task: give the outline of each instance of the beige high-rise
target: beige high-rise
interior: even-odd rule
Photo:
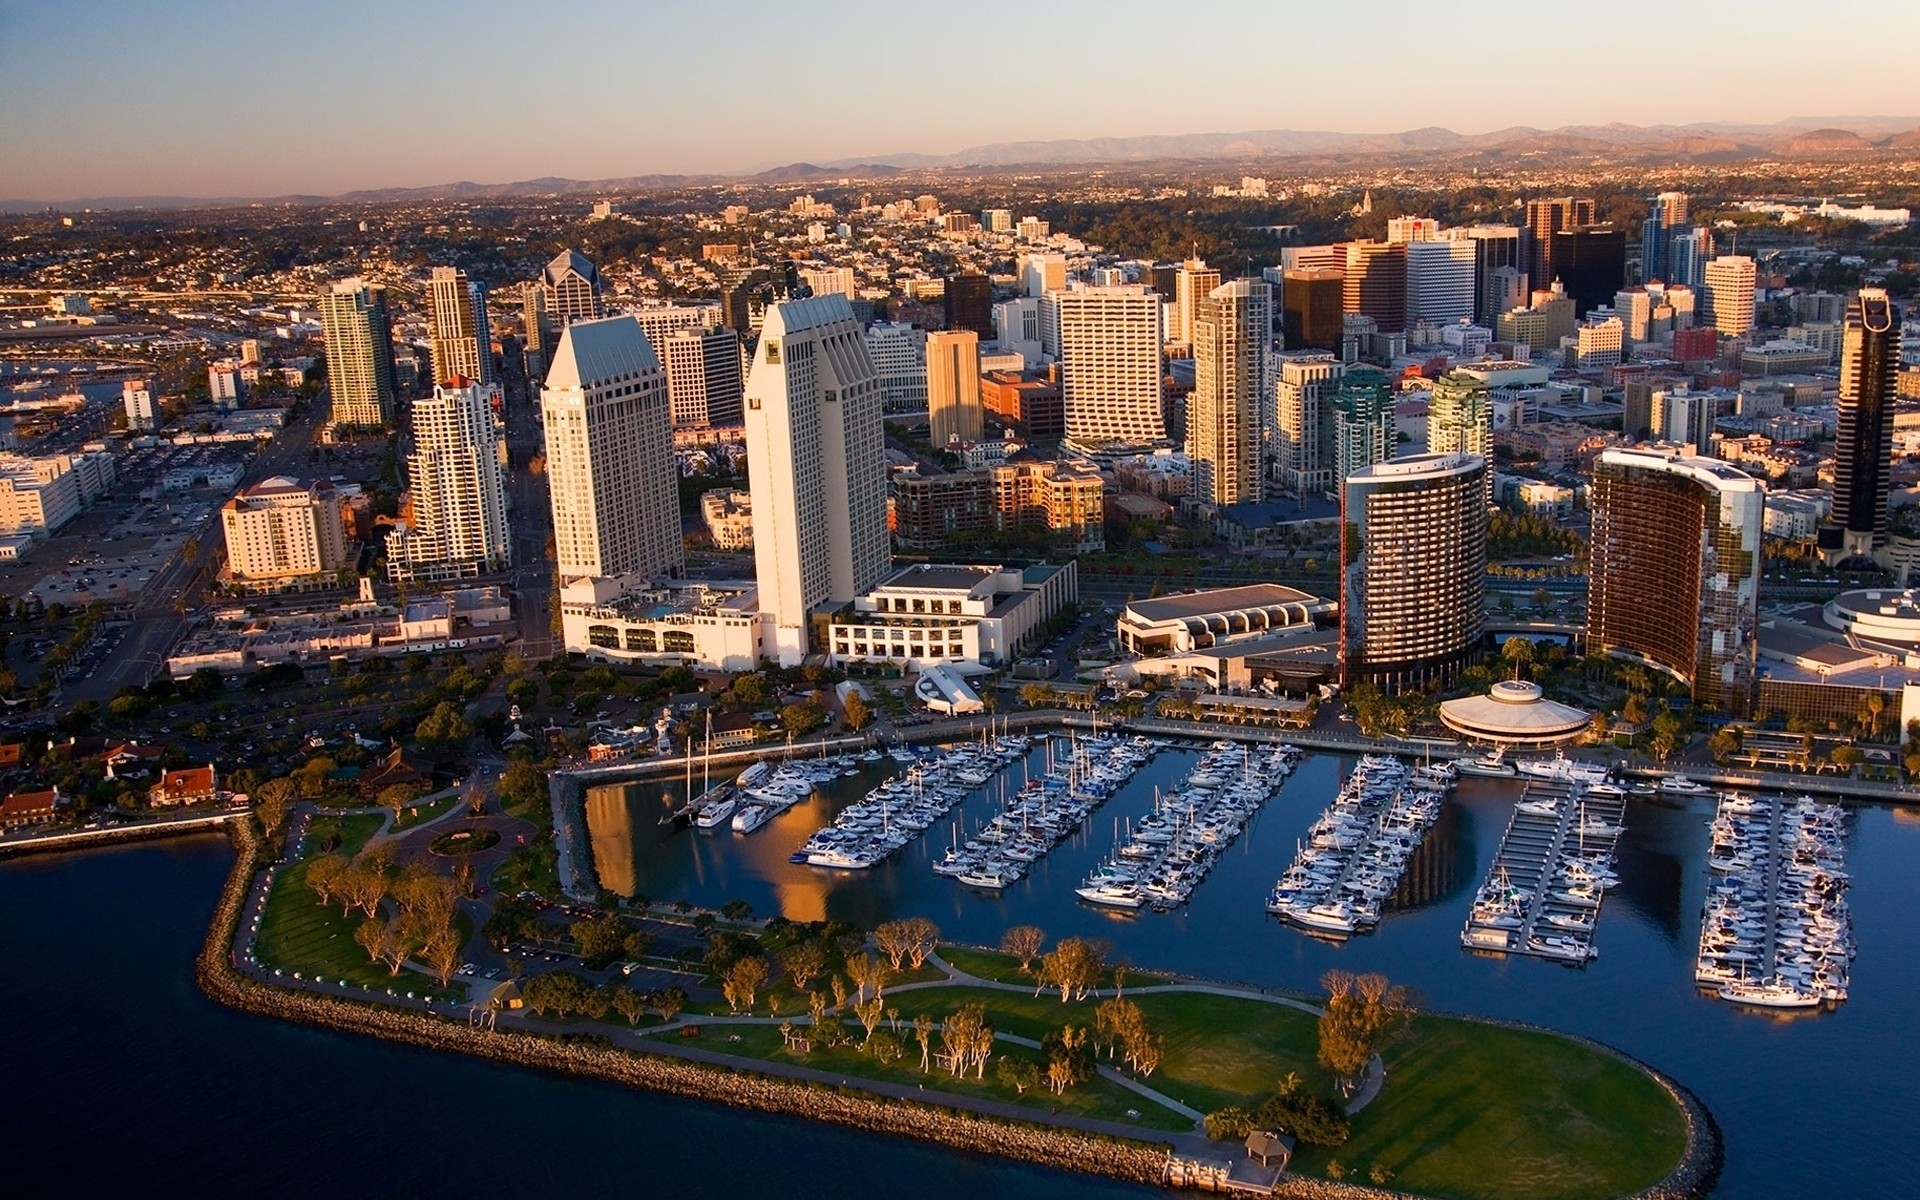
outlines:
[[[942,450],[954,441],[977,442],[984,436],[985,414],[981,399],[978,336],[974,331],[939,331],[928,333],[925,347],[931,444]]]
[[[436,385],[459,379],[492,384],[494,377],[484,286],[470,282],[465,272],[453,267],[434,267],[430,278],[431,355]]]
[[[1192,341],[1195,363],[1195,387],[1188,404],[1188,452],[1193,472],[1194,494],[1199,501],[1221,507],[1263,499],[1264,420],[1272,393],[1269,366],[1269,347],[1272,325],[1272,290],[1265,282],[1243,279],[1220,285],[1195,305],[1192,320]]]
[[[331,483],[324,480],[303,484],[289,477],[271,477],[228,500],[220,511],[230,575],[240,581],[286,581],[329,576],[346,564],[347,539],[338,498]]]

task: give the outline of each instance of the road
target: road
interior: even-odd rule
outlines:
[[[509,464],[508,483],[514,566],[511,579],[515,595],[520,629],[520,651],[526,659],[537,661],[551,657],[556,649],[552,635],[553,567],[546,548],[552,533],[552,517],[547,476],[532,469],[532,460],[544,452],[543,429],[536,418],[537,406],[522,367],[509,356],[502,373]]]

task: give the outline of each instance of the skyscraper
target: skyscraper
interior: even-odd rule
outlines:
[[[524,366],[530,386],[536,386],[544,375],[546,364],[550,361],[551,351],[557,340],[547,313],[545,292],[537,281],[524,286],[522,298],[523,354]]]
[[[1342,487],[1341,617],[1343,678],[1349,682],[1370,681],[1389,693],[1446,684],[1478,654],[1482,634],[1488,517],[1484,458],[1466,454],[1426,454],[1377,462],[1348,476]]]
[[[1751,705],[1755,674],[1758,595],[1764,520],[1764,484],[1725,462],[1686,455],[1670,448],[1613,448],[1596,459],[1591,486],[1592,524],[1588,635],[1589,650],[1646,664],[1692,688],[1695,703],[1744,717]]]
[[[511,557],[504,473],[500,460],[494,409],[499,387],[455,376],[435,386],[432,396],[415,401],[409,410],[413,448],[407,459],[409,516],[388,535],[387,556],[390,576],[398,582],[466,577],[506,569]]]
[[[723,428],[740,426],[742,418],[743,372],[739,336],[732,330],[718,324],[705,328],[681,326],[650,342],[655,345],[664,367],[673,428]]]
[[[1279,356],[1275,388],[1277,477],[1282,486],[1298,497],[1325,495],[1331,491],[1332,396],[1346,367],[1329,353],[1298,353]]]
[[[1364,240],[1347,243],[1342,311],[1371,317],[1381,332],[1402,332],[1406,326],[1407,244]]]
[[[1554,237],[1559,231],[1592,224],[1596,214],[1595,200],[1588,198],[1561,197],[1526,202],[1524,213],[1528,259],[1526,267],[1533,289],[1546,289],[1558,276]]]
[[[1244,278],[1218,286],[1194,307],[1192,338],[1195,363],[1195,386],[1188,403],[1188,453],[1193,470],[1193,495],[1202,502],[1220,507],[1263,499],[1264,417],[1272,390],[1269,365],[1272,296],[1269,284]]]
[[[783,665],[798,665],[810,651],[810,613],[824,604],[846,604],[878,582],[889,568],[884,447],[879,386],[858,324],[845,297],[829,296],[776,303],[769,308],[746,388],[746,434],[763,653]]]
[[[1723,337],[1739,337],[1751,330],[1754,323],[1757,269],[1751,257],[1722,255],[1704,266],[1703,323],[1710,323]]]
[[[1522,234],[1519,227],[1511,225],[1476,225],[1448,230],[1445,236],[1455,241],[1470,241],[1475,249],[1475,268],[1474,277],[1475,297],[1474,322],[1490,328],[1500,312],[1506,310],[1499,306],[1501,294],[1494,284],[1495,271],[1511,267],[1521,278],[1517,289],[1518,303],[1524,304],[1527,290],[1526,275],[1527,265],[1522,254]]]
[[[1886,540],[1889,503],[1894,399],[1901,360],[1902,325],[1899,311],[1883,288],[1863,288],[1847,308],[1842,340],[1832,527],[1822,531],[1821,546],[1831,559],[1870,554]]]
[[[897,322],[877,322],[867,328],[864,334],[868,359],[877,377],[884,412],[921,411],[927,404],[927,386],[926,331],[916,326]]]
[[[1181,263],[1176,276],[1175,302],[1167,338],[1172,342],[1191,343],[1193,339],[1193,324],[1195,312],[1199,306],[1221,283],[1220,272],[1207,266],[1201,259],[1194,258]]]
[[[1343,375],[1334,394],[1331,462],[1327,463],[1333,473],[1333,484],[1342,484],[1349,475],[1392,457],[1397,441],[1393,387],[1387,375],[1377,368],[1351,367]]]
[[[656,352],[632,316],[575,321],[564,328],[541,397],[546,454],[554,527],[556,571],[562,581],[581,577],[678,576],[684,560],[666,378]]]
[[[484,285],[470,281],[463,270],[451,267],[434,267],[430,278],[431,355],[435,383],[443,383],[456,377],[484,384],[494,382],[490,331],[486,308],[486,291]]]
[[[1476,246],[1473,242],[1460,240],[1417,240],[1407,245],[1407,282],[1405,318],[1408,325],[1421,320],[1444,326],[1473,319],[1475,311]]]
[[[1343,329],[1344,270],[1338,268],[1306,267],[1285,269],[1282,275],[1283,330],[1285,347],[1289,350],[1317,349],[1331,351],[1339,351]]]
[[[1042,299],[1043,327],[1057,331],[1067,437],[1083,445],[1148,444],[1166,437],[1162,410],[1161,299],[1140,284],[1100,288],[1076,287],[1052,293]]]
[[[1711,231],[1705,227],[1692,227],[1673,232],[1668,241],[1668,252],[1664,263],[1667,273],[1664,281],[1671,286],[1683,286],[1695,292],[1703,291],[1705,284],[1704,266],[1712,254],[1713,246]]]
[[[926,356],[927,390],[931,445],[942,450],[952,441],[977,442],[984,436],[985,412],[981,402],[978,336],[970,330],[949,331],[927,333],[925,352]]]
[[[1583,316],[1593,308],[1606,305],[1625,282],[1626,234],[1611,225],[1586,225],[1555,232],[1552,244],[1552,268],[1568,294],[1574,299],[1575,316]]]
[[[987,340],[994,337],[990,280],[985,274],[968,273],[946,277],[944,303],[946,328],[951,331],[965,330],[973,332],[979,339]]]
[[[1485,374],[1453,369],[1434,381],[1427,423],[1427,448],[1429,455],[1471,453],[1489,463],[1493,461],[1493,428],[1491,392]],[[1489,473],[1485,477],[1490,502],[1492,481]]]
[[[559,330],[576,321],[599,319],[602,315],[600,294],[601,280],[596,267],[577,251],[569,249],[554,258],[543,270],[539,285],[544,294],[546,316],[556,338]]]
[[[317,304],[322,323],[331,398],[330,433],[345,429],[390,429],[397,392],[389,318],[384,289],[355,278],[336,284],[319,295]]]

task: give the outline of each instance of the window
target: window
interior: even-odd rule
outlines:
[[[595,625],[588,628],[588,639],[591,646],[606,648],[619,648],[620,644],[619,632],[615,627],[608,625]]]
[[[680,630],[671,630],[665,632],[662,637],[662,647],[666,652],[692,654],[695,650],[695,640],[692,633]]]
[[[770,364],[780,364],[780,346],[777,339],[769,339],[764,343],[766,352],[765,361]]]
[[[654,630],[645,628],[629,629],[626,633],[626,649],[630,651],[651,653],[657,650],[657,638]]]

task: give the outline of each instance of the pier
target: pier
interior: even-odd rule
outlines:
[[[1455,777],[1451,765],[1411,768],[1399,759],[1372,755],[1362,758],[1335,799],[1309,829],[1309,840],[1273,887],[1266,910],[1309,933],[1344,938],[1378,925],[1385,900],[1396,890],[1409,861],[1440,812]]]
[[[1528,775],[1524,794],[1514,809],[1489,876],[1476,897],[1462,933],[1462,944],[1469,949],[1531,955],[1580,965],[1598,956],[1593,937],[1605,891],[1616,882],[1612,869],[1615,847],[1624,828],[1626,792],[1605,780],[1603,769],[1559,760]]]
[[[1694,980],[1730,1002],[1768,1008],[1810,1008],[1847,999],[1854,944],[1845,893],[1849,882],[1843,867],[1842,811],[1807,797],[1792,801],[1727,792],[1721,796],[1713,823],[1708,865],[1713,877],[1703,909]]]

